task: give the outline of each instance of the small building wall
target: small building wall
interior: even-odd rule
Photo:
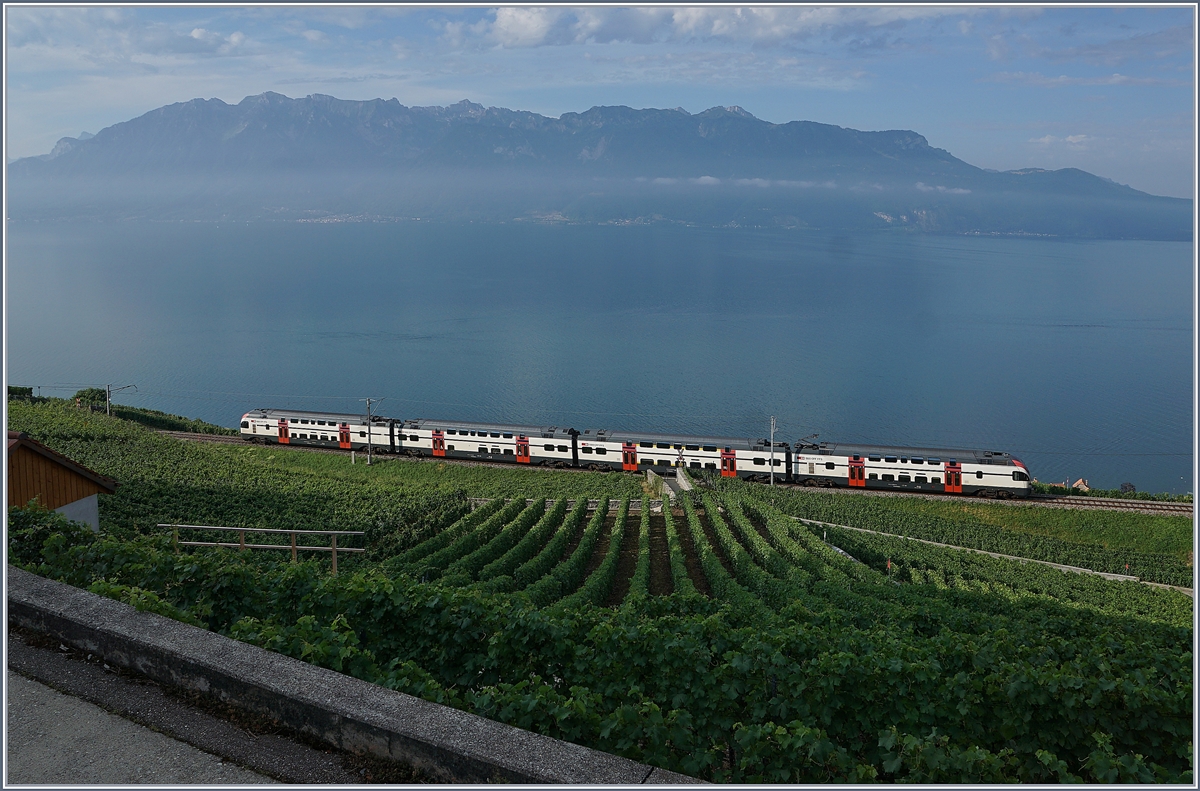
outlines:
[[[25,446],[20,446],[10,452],[8,462],[8,492],[10,505],[23,506],[35,497],[44,508],[56,509],[82,499],[108,491],[93,481]]]
[[[60,507],[53,510],[63,515],[69,520],[86,523],[92,528],[94,532],[99,532],[98,495],[94,494]]]

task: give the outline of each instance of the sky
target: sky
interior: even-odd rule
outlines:
[[[1021,6],[552,6],[548,7],[264,6],[181,7],[5,5],[5,139],[7,160],[48,153],[59,138],[89,133],[171,103],[210,97],[233,103],[270,90],[295,98],[319,92],[344,99],[396,98],[404,105],[444,105],[463,100],[556,116],[600,105],[703,109],[736,105],[774,124],[803,119],[863,130],[912,129],[971,165],[996,169],[1076,167],[1156,195],[1192,197],[1195,166],[1195,7],[1185,6],[1084,8]]]

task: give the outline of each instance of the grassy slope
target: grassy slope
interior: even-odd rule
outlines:
[[[1192,548],[1192,520],[1185,516],[1164,516],[1116,511],[1059,509],[1036,506],[1012,506],[978,502],[950,501],[934,501],[911,498],[890,498],[896,500],[896,510],[908,513],[937,515],[948,519],[974,521],[1022,533],[1053,537],[1077,543],[1100,545],[1110,549],[1131,549],[1144,552],[1162,552],[1185,558]]]
[[[314,529],[364,530],[386,524],[402,530],[412,519],[406,513],[417,498],[441,495],[477,497],[608,495],[629,497],[640,493],[640,480],[622,475],[476,467],[392,459],[372,465],[353,464],[347,456],[281,448],[199,443],[173,439],[133,423],[52,403],[31,404],[9,401],[9,428],[28,432],[30,436],[97,471],[115,478],[121,483],[115,495],[101,497],[101,521],[103,528],[120,532],[148,532],[159,522]]]

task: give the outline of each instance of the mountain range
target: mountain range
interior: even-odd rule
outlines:
[[[1191,201],[1153,196],[1076,169],[991,171],[969,165],[910,130],[864,131],[805,121],[776,124],[760,120],[739,107],[716,107],[694,115],[681,109],[596,108],[555,118],[464,101],[445,107],[408,107],[391,100],[349,101],[319,94],[295,99],[268,92],[231,105],[214,98],[167,105],[89,136],[61,139],[48,154],[8,164],[11,218],[308,219],[410,218],[490,221],[681,222],[711,225],[761,225],[853,230],[897,228],[944,233],[1027,234],[1108,238],[1191,239]]]

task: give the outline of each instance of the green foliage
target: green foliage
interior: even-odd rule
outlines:
[[[603,560],[578,591],[560,602],[561,606],[568,610],[587,604],[599,604],[606,598],[615,579],[631,500],[626,499],[622,501],[610,535],[608,549]]]
[[[484,566],[479,573],[479,580],[489,580],[504,577],[511,581],[510,575],[518,568],[533,558],[545,545],[550,536],[560,527],[567,512],[567,498],[559,497],[552,508],[543,515],[539,521],[519,542],[500,557]]]
[[[641,502],[640,511],[638,549],[637,562],[627,594],[628,598],[643,598],[649,594],[649,584],[651,564],[650,551],[650,534],[651,516],[648,498],[643,498]]]
[[[10,507],[8,513],[8,534],[9,562],[20,565],[39,563],[48,544],[55,547],[57,551],[64,551],[74,546],[88,544],[96,538],[90,526],[83,523],[71,521],[61,514],[39,505],[36,500],[30,502],[24,507]]]
[[[698,591],[688,574],[683,550],[674,521],[669,502],[664,502],[663,513],[665,522],[670,566],[673,586],[673,590],[678,593],[698,595]]]
[[[71,399],[85,406],[93,405],[96,406],[105,406],[108,402],[108,395],[106,389],[94,387],[78,390]]]
[[[723,490],[771,503],[789,515],[908,536],[1036,560],[1045,560],[1110,573],[1130,574],[1151,581],[1190,587],[1193,574],[1185,553],[1191,548],[1191,524],[1189,519],[1118,512],[1055,509],[1039,507],[923,500],[918,498],[889,498],[793,490],[753,488],[741,483],[723,484]],[[1156,540],[1159,546],[1170,547],[1171,553],[1138,550]]]
[[[455,576],[464,578],[460,584],[467,584],[475,580],[481,569],[514,547],[517,542],[525,536],[538,520],[545,515],[546,499],[541,498],[528,506],[493,538],[484,545],[453,563],[447,568],[447,577]]]
[[[583,580],[586,567],[591,557],[603,526],[607,518],[609,501],[607,497],[601,499],[578,544],[569,557],[557,566],[548,574],[526,589],[525,592],[537,606],[545,606],[571,593]]]
[[[456,478],[449,465],[401,462],[351,467],[341,457],[281,462],[316,455],[279,449],[203,447],[172,441],[135,425],[78,410],[9,402],[20,427],[125,484],[102,505],[102,534],[77,529],[49,511],[9,510],[9,561],[30,571],[395,689],[531,730],[714,781],[766,783],[1192,782],[1193,666],[1192,600],[1180,593],[925,545],[895,536],[804,526],[780,510],[861,517],[869,528],[896,523],[908,530],[1000,530],[982,521],[860,503],[891,498],[840,497],[851,505],[732,484],[702,495],[708,530],[690,497],[681,498],[684,522],[713,598],[693,594],[673,515],[664,513],[675,595],[644,596],[649,569],[649,510],[644,503],[639,566],[644,590],[615,608],[599,607],[615,575],[629,503],[622,503],[604,559],[584,581],[602,534],[606,504],[586,524],[588,473],[551,474],[522,470],[512,478]],[[322,561],[287,562],[285,554],[205,550],[175,554],[169,537],[152,531],[153,521],[192,521],[197,513],[217,524],[363,526],[373,553],[333,578]],[[467,513],[465,499],[477,483],[498,499]],[[555,507],[526,506],[523,480],[537,499],[554,492]],[[415,577],[431,567],[454,571],[433,583]],[[565,491],[579,492],[568,515]]]
[[[131,421],[156,430],[235,436],[241,433],[236,429],[232,429],[199,420],[150,409],[113,404],[111,408],[113,416],[124,420]]]
[[[539,580],[558,564],[569,544],[579,532],[587,515],[588,509],[587,498],[579,497],[570,513],[550,540],[537,555],[517,568],[512,575],[512,585],[519,589],[524,589]]]
[[[1122,488],[1114,489],[1091,489],[1085,490],[1072,487],[1068,488],[1058,485],[1035,482],[1031,485],[1036,493],[1069,496],[1113,498],[1165,502],[1171,502],[1190,503],[1194,501],[1192,493],[1180,494],[1140,492],[1130,484],[1122,484]]]

